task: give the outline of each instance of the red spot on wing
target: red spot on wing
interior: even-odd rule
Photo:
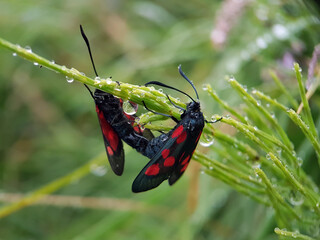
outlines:
[[[185,152],[183,152],[179,160],[179,162],[181,162],[183,157],[184,157]]]
[[[171,157],[166,158],[164,162],[164,166],[167,167],[173,166],[175,162],[175,158],[173,156],[169,156]]]
[[[111,147],[109,146],[108,145],[107,150],[108,153],[111,157],[114,153]]]
[[[188,163],[184,165],[182,169],[180,171],[181,173],[185,171],[189,163],[188,161]]]
[[[116,151],[118,147],[119,141],[120,141],[118,136],[111,126],[106,120],[102,111],[96,105],[96,110],[98,114],[98,116],[102,130],[103,134],[109,143],[113,151]]]
[[[142,135],[143,131],[140,127],[139,125],[135,126],[134,125],[135,123],[135,117],[133,115],[129,115],[124,112],[123,112],[126,117],[131,125],[132,126],[134,126],[133,128],[134,128],[134,131],[140,135]]]
[[[180,135],[183,131],[183,126],[181,125],[173,132],[171,137],[174,138],[179,137],[177,136],[181,136]]]
[[[185,142],[185,140],[187,136],[187,135],[186,131],[183,131],[177,139],[176,141],[178,145],[179,144],[182,143],[184,140]]]
[[[160,170],[158,162],[157,164],[154,164],[149,167],[145,172],[145,175],[149,176],[156,175],[158,174]]]
[[[167,158],[170,152],[170,150],[168,149],[164,149],[161,153],[162,156],[165,160]]]
[[[190,158],[190,155],[188,156],[182,161],[181,165],[183,165],[187,164]]]
[[[202,133],[202,131],[201,131],[198,136],[196,140],[196,144],[197,143]]]

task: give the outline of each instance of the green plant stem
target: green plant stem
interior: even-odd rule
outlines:
[[[279,168],[283,173],[286,178],[287,178],[289,183],[306,197],[312,204],[312,206],[315,211],[319,216],[320,214],[320,205],[319,207],[320,200],[317,196],[317,194],[313,193],[302,185],[297,179],[283,164],[273,153],[270,152],[268,153],[271,159],[275,164],[275,165],[279,167]]]
[[[263,171],[259,168],[257,168],[256,167],[255,172],[262,180],[266,186],[267,187],[270,198],[270,199],[274,199],[275,208],[279,208],[278,207],[279,202],[291,215],[297,219],[301,219],[300,218],[297,214],[288,204],[278,192],[272,185],[270,181]],[[283,211],[279,210],[278,214],[281,214],[282,212]],[[288,219],[285,220],[288,221]]]
[[[286,113],[287,109],[287,107],[286,107],[280,103],[276,100],[271,98],[271,97],[266,95],[260,91],[256,90],[255,90],[251,92],[253,93],[251,94],[253,94],[259,98],[263,100],[268,102],[271,105],[278,108],[284,112]]]
[[[226,102],[220,99],[216,93],[212,88],[210,84],[206,84],[205,89],[206,87],[207,91],[213,99],[219,103],[222,107],[223,108],[229,112],[234,116],[240,121],[244,123],[247,123],[246,119],[235,110],[229,106]]]
[[[274,117],[259,103],[233,78],[230,78],[228,81],[230,84],[239,94],[244,100],[244,101],[253,106],[268,120],[277,131],[279,134],[285,145],[291,150],[293,150],[293,146],[290,140],[285,132]]]
[[[285,237],[285,239],[289,239],[302,240],[317,240],[313,238],[302,234],[297,232],[292,232],[284,230],[278,229],[280,228],[275,228],[274,230],[276,234],[277,234],[282,237]]]
[[[201,162],[209,169],[212,167],[213,172],[214,170],[214,169],[218,167],[220,169],[229,174],[232,176],[238,177],[238,178],[248,182],[252,183],[261,189],[254,188],[254,192],[255,191],[258,193],[263,193],[266,191],[262,190],[263,186],[263,184],[262,184],[254,178],[251,177],[246,174],[243,174],[241,171],[231,168],[224,164],[216,160],[212,159],[209,158],[202,154],[198,152],[196,152],[195,155],[198,159],[201,158],[206,161]]]
[[[309,128],[301,118],[294,110],[290,109],[288,109],[283,105],[279,103],[275,100],[259,91],[256,91],[254,94],[260,98],[266,101],[274,106],[278,108],[288,115],[291,120],[298,126],[300,127],[300,128],[304,134],[309,140],[314,148],[317,155],[318,163],[319,167],[320,165],[320,144],[316,137],[309,130]]]
[[[250,139],[255,142],[258,146],[267,153],[267,152],[271,152],[275,149],[273,149],[266,144],[266,143],[256,136],[257,135],[270,142],[276,146],[280,147],[284,152],[286,152],[287,156],[293,160],[298,161],[294,158],[296,158],[292,153],[287,147],[286,145],[285,145],[273,136],[270,135],[264,132],[249,125],[246,125],[235,120],[234,119],[225,117],[220,121],[226,123],[234,127],[244,134]],[[277,172],[277,171],[272,165],[271,167]]]
[[[270,71],[270,74],[272,78],[278,87],[284,94],[286,96],[288,100],[294,108],[295,109],[299,108],[298,107],[298,103],[297,102],[287,90],[286,88],[279,79],[274,71]]]
[[[259,159],[259,155],[257,151],[247,144],[244,143],[240,141],[234,137],[223,133],[219,130],[218,129],[214,129],[212,125],[206,125],[206,126],[204,129],[204,133],[213,134],[215,138],[219,140],[227,143],[231,146],[236,146],[237,149],[242,152],[248,154],[249,158],[253,160],[257,160]]]
[[[313,146],[315,151],[317,155],[318,160],[318,164],[320,167],[320,144],[315,135],[313,135],[309,128],[301,118],[294,110],[291,109],[287,111],[287,112],[289,116],[297,126],[299,126],[302,131],[309,140]]]
[[[305,89],[304,84],[303,86],[302,80],[301,69],[298,63],[295,63],[294,66],[295,72],[299,87],[301,99],[303,104],[303,111],[305,112],[306,116],[306,121],[310,128],[310,130],[313,136],[318,140],[318,137],[314,122],[312,116],[309,104],[306,96]]]
[[[98,81],[90,78],[81,73],[77,70],[73,68],[70,69],[65,66],[61,66],[38,55],[34,53],[30,50],[23,48],[21,46],[13,44],[1,38],[0,39],[0,46],[1,46],[30,61],[37,64],[45,67],[56,72],[60,73],[69,78],[102,90],[113,95],[121,98],[125,100],[130,100],[143,106],[143,102],[151,109],[157,112],[165,113],[173,116],[179,120],[181,113],[170,103],[165,94],[161,92],[156,90],[152,87],[143,87],[130,84],[113,81],[110,78],[104,79],[103,78]],[[171,101],[180,106],[185,108],[185,104],[179,101],[175,97],[170,97]]]
[[[264,193],[264,189],[260,188],[254,187],[244,182],[247,181],[254,183],[261,186],[261,184],[253,179],[251,179],[248,177],[236,171],[232,173],[237,172],[237,174],[236,175],[232,174],[229,172],[230,168],[226,166],[223,166],[223,164],[208,158],[205,156],[197,152],[194,153],[193,159],[197,161],[208,168],[203,171],[206,173],[219,179],[233,187],[240,192],[241,192],[251,197],[257,201],[264,204],[268,206],[269,204],[268,202],[259,196],[252,193],[254,192],[258,194]],[[242,179],[238,177],[241,176],[245,178],[245,181],[241,180]]]
[[[100,165],[105,164],[106,159],[104,154],[103,154],[95,158],[90,161],[83,166],[79,168],[67,175],[57,179],[50,183],[42,187],[37,190],[32,192],[27,196],[16,202],[2,207],[0,209],[0,218],[7,216],[23,208],[33,204],[42,198],[46,196],[75,181],[77,181],[88,174],[90,171],[90,167],[94,165]]]

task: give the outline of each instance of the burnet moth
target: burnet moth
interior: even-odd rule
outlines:
[[[148,129],[141,130],[143,129],[139,126],[133,127],[135,116],[124,113],[122,108],[123,100],[115,97],[113,95],[97,89],[92,94],[92,92],[87,85],[85,85],[94,100],[96,106],[96,110],[101,128],[106,151],[111,168],[116,175],[122,175],[124,168],[124,151],[122,141],[123,140],[128,144],[139,152],[144,153],[149,139],[153,138],[152,132]],[[86,43],[92,64],[96,76],[98,76],[93,59],[89,42],[85,34],[81,25],[80,26],[81,34]],[[134,103],[130,103],[135,107]]]
[[[135,116],[128,115],[124,113],[122,107],[123,101],[110,94],[97,89],[92,93],[90,89],[85,85],[94,99],[108,157],[111,167],[117,175],[122,175],[124,166],[124,154],[122,140],[142,154],[151,159],[147,165],[143,168],[134,181],[132,187],[132,192],[143,192],[157,187],[164,181],[168,179],[169,185],[174,184],[184,173],[188,165],[199,140],[204,126],[205,120],[200,108],[199,98],[195,87],[182,71],[179,65],[179,72],[184,79],[188,81],[193,88],[197,97],[197,102],[189,95],[176,88],[154,81],[148,83],[145,85],[154,84],[173,89],[184,94],[189,97],[192,101],[188,103],[186,109],[181,108],[173,103],[167,95],[167,97],[172,104],[183,111],[180,121],[169,115],[157,113],[172,118],[177,124],[172,130],[167,133],[163,133],[159,136],[155,138],[149,129],[142,130],[141,126],[133,126]],[[90,57],[96,76],[98,76],[93,60],[88,40],[80,25],[81,33],[87,45]],[[156,113],[151,110],[145,105],[146,110]],[[221,120],[219,119],[213,122]]]
[[[173,89],[178,91],[188,96],[192,101],[187,104],[186,110],[176,105],[170,100],[169,96],[167,96],[170,102],[176,107],[183,110],[180,122],[173,118],[178,124],[170,131],[150,140],[146,150],[155,146],[159,148],[147,165],[143,168],[134,181],[132,187],[132,192],[143,192],[154,188],[161,184],[163,181],[168,179],[169,185],[173,184],[182,176],[186,169],[195,150],[204,127],[205,120],[200,108],[199,98],[195,87],[182,71],[179,65],[179,72],[183,78],[189,82],[195,91],[197,97],[197,101],[187,94],[181,91],[180,90],[156,81],[150,82],[147,84],[154,84]]]

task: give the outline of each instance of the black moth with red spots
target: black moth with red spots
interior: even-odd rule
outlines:
[[[123,145],[121,140],[125,141],[129,145],[134,148],[139,152],[143,154],[149,142],[147,141],[154,137],[149,129],[145,129],[143,130],[138,126],[133,127],[134,121],[130,118],[135,116],[131,116],[124,113],[122,107],[122,99],[117,98],[110,94],[97,89],[96,89],[93,96],[96,106],[96,110],[98,117],[109,162],[111,167],[115,174],[122,175],[124,167],[124,154]]]
[[[117,98],[111,94],[102,91],[97,88],[93,94],[86,84],[86,86],[95,102],[96,110],[98,117],[109,162],[113,172],[117,175],[122,175],[124,168],[124,153],[122,141],[123,140],[132,147],[143,154],[148,144],[148,140],[154,137],[149,129],[142,130],[139,125],[133,127],[135,116],[133,115],[128,115],[123,111],[122,106],[123,102],[122,99]],[[96,76],[98,76],[93,60],[89,42],[81,26],[80,25],[80,30],[88,48],[90,57]]]
[[[140,192],[149,190],[154,188],[161,184],[163,181],[168,179],[169,185],[174,184],[182,175],[185,171],[188,165],[197,145],[203,129],[205,120],[200,108],[200,103],[194,100],[188,95],[192,100],[192,102],[188,103],[187,108],[181,116],[181,119],[173,129],[167,133],[165,133],[156,138],[152,139],[149,143],[146,150],[148,150],[150,146],[162,146],[151,159],[149,163],[145,166],[133,182],[132,189],[133,192]],[[194,86],[190,80],[185,76],[179,65],[179,72],[192,86],[194,88],[198,99],[198,95]],[[153,82],[152,83],[180,91],[179,90],[161,83]]]
[[[151,159],[149,163],[144,167],[134,181],[132,187],[132,192],[143,192],[154,188],[160,185],[163,181],[168,179],[170,185],[174,184],[182,175],[186,169],[197,145],[203,129],[205,120],[200,108],[199,97],[194,85],[184,74],[179,65],[179,72],[191,85],[194,89],[197,96],[197,101],[185,93],[180,90],[155,81],[147,83],[154,84],[173,89],[186,95],[192,100],[187,106],[186,110],[172,103],[168,96],[169,101],[176,107],[183,110],[180,121],[171,116],[171,118],[178,123],[172,130],[155,138],[149,129],[142,130],[141,126],[133,126],[135,116],[131,116],[124,113],[122,108],[123,100],[96,88],[94,95],[89,88],[85,85],[89,91],[95,102],[97,112],[110,165],[115,174],[120,175],[123,173],[124,165],[124,153],[122,140],[142,154]],[[81,33],[87,45],[91,61],[96,75],[98,75],[95,68],[88,40],[83,31],[80,25]],[[169,115],[161,114],[169,117]]]

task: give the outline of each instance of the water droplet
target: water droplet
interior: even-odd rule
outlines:
[[[97,84],[101,83],[101,81],[100,77],[96,76],[98,77],[95,77],[94,81],[95,83],[93,84]]]
[[[269,108],[270,106],[269,102],[268,104],[267,102],[266,107]]]
[[[50,61],[51,64],[55,64],[55,61],[53,60]]]
[[[123,108],[124,113],[126,113],[128,115],[134,115],[137,111],[138,105],[134,103],[132,103],[129,101],[124,101],[123,104],[122,108]]]
[[[300,157],[298,157],[297,160],[298,165],[301,167],[303,164],[303,159]]]
[[[202,89],[205,91],[209,90],[208,89],[208,85],[207,84],[203,84]]]
[[[40,64],[36,62],[32,63],[36,66],[38,66]]]
[[[157,90],[160,91],[158,92],[163,93],[163,90],[161,88]]]
[[[213,115],[212,117],[211,115],[211,121],[214,122],[215,122],[221,119],[221,117],[217,115]],[[228,116],[228,118],[229,118],[229,117]]]
[[[11,55],[16,56],[17,56],[17,53],[15,52]]]
[[[209,170],[213,170],[213,166],[209,166]]]
[[[247,86],[245,85],[242,86],[245,91],[247,92],[248,90]]]
[[[107,171],[108,170],[104,167],[106,166],[101,166],[96,164],[92,164],[91,166],[90,164],[90,169],[91,173],[95,175],[100,177],[105,175]]]
[[[256,132],[257,130],[259,129],[255,126],[253,127]]]
[[[110,77],[106,79],[106,84],[111,84],[112,83],[112,79]]]
[[[255,169],[259,168],[260,170],[261,166],[261,163],[259,162],[253,162],[252,167]]]
[[[297,206],[301,206],[299,205],[303,204],[304,200],[304,196],[299,192],[290,191],[289,196],[289,200],[292,205]]]
[[[277,150],[277,151],[279,158],[282,154],[282,149],[281,148]]]
[[[204,147],[208,147],[212,145],[214,142],[214,140],[213,135],[205,134],[206,133],[202,134],[200,142],[200,145]]]
[[[27,52],[32,53],[32,50],[30,46],[26,46],[25,49]]]
[[[232,82],[236,80],[235,79],[233,76],[231,76],[228,78],[228,82]]]
[[[74,79],[67,76],[66,75],[66,79],[68,83],[72,83],[74,80]]]
[[[83,76],[85,76],[85,73],[81,72],[79,73]]]

